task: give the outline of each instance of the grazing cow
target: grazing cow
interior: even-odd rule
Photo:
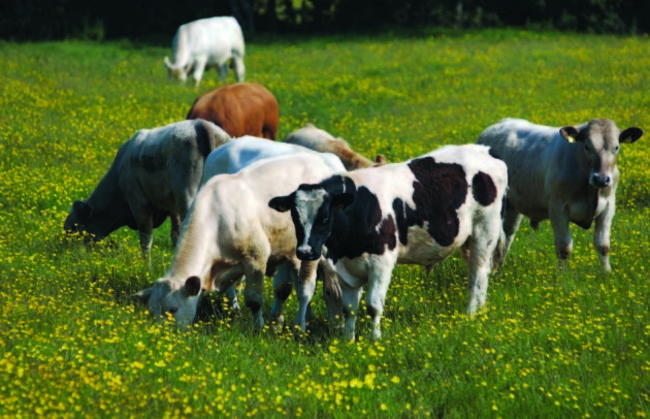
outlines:
[[[205,159],[213,149],[227,141],[229,137],[222,129],[207,121],[195,120],[176,123],[161,127],[141,130],[120,147],[110,168],[86,201],[75,201],[64,225],[66,232],[83,231],[91,234],[94,240],[100,240],[124,225],[139,232],[141,249],[145,256],[149,254],[152,242],[152,231],[163,223],[169,215],[171,222],[171,238],[174,246],[180,233],[180,226],[200,183]]]
[[[169,75],[177,78],[185,82],[188,74],[192,69],[196,87],[200,83],[205,68],[217,67],[222,83],[226,83],[228,68],[228,60],[232,60],[231,65],[234,69],[238,82],[243,82],[245,75],[244,57],[245,51],[242,31],[236,19],[232,17],[214,17],[194,21],[180,26],[173,39],[172,46],[173,63],[165,56],[164,63],[168,70]]]
[[[141,298],[148,299],[150,311],[157,319],[169,312],[181,326],[189,324],[195,316],[198,299],[203,291],[215,290],[223,292],[242,276],[246,276],[245,303],[252,310],[254,327],[264,326],[262,309],[265,272],[269,274],[284,264],[301,288],[297,289],[299,304],[297,323],[304,328],[306,311],[315,287],[317,260],[300,262],[296,256],[295,235],[291,217],[271,210],[267,204],[271,197],[291,191],[302,182],[314,182],[344,170],[343,165],[333,156],[308,151],[304,153],[262,160],[248,166],[234,174],[225,174],[212,177],[198,192],[183,227],[181,239],[170,268],[165,276],[157,281],[154,286],[138,293]],[[285,301],[289,293],[284,290],[276,290],[276,296],[283,293]],[[278,309],[274,306],[272,317],[280,317]]]
[[[469,302],[467,312],[471,316],[485,303],[493,253],[497,256],[504,239],[501,226],[500,212],[507,185],[507,169],[504,162],[492,157],[488,147],[473,145],[444,147],[408,162],[384,165],[333,176],[316,184],[303,184],[290,195],[275,197],[268,204],[278,211],[290,211],[295,226],[298,258],[305,261],[319,258],[324,244],[327,250],[326,258],[333,263],[341,281],[346,338],[354,339],[355,319],[362,288],[367,282],[368,286],[366,301],[367,310],[373,321],[372,339],[380,339],[380,320],[393,268],[396,263],[424,265],[427,269],[461,247],[469,267]]]
[[[249,135],[275,140],[277,135],[279,120],[279,109],[277,101],[271,92],[261,85],[253,83],[241,83],[222,87],[206,93],[196,99],[187,115],[186,119],[195,119],[200,118],[213,122],[222,128],[233,137],[239,137]]]
[[[610,231],[615,209],[615,194],[619,173],[616,162],[621,143],[633,143],[643,135],[643,131],[636,127],[627,128],[621,132],[610,119],[594,119],[582,125],[554,128],[538,125],[519,119],[505,119],[489,127],[480,134],[478,143],[491,146],[501,155],[508,166],[510,183],[503,223],[507,240],[506,254],[523,215],[530,219],[532,228],[536,229],[540,221],[550,218],[555,238],[555,249],[562,267],[572,251],[572,239],[568,222],[572,222],[585,229],[589,229],[595,220],[594,244],[604,271],[609,272]]]
[[[347,170],[354,170],[373,166],[386,163],[386,158],[382,155],[377,155],[374,163],[362,155],[357,153],[351,149],[347,142],[341,138],[334,138],[331,134],[308,123],[306,126],[291,133],[284,140],[286,143],[297,144],[317,151],[333,153],[339,157]]]

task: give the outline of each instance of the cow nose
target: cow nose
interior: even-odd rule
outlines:
[[[611,183],[611,177],[608,175],[601,175],[594,173],[591,177],[590,183],[594,186],[598,188],[603,188],[609,186]]]
[[[297,257],[301,260],[316,260],[318,257],[312,247],[307,245],[303,245],[298,247],[296,251]]]

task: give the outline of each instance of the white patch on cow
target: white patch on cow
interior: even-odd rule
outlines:
[[[299,216],[300,223],[303,227],[305,236],[302,244],[299,243],[298,250],[308,254],[312,249],[308,244],[315,219],[318,211],[323,204],[326,193],[325,189],[314,189],[307,191],[300,190],[296,191],[296,196],[295,200],[296,204],[296,210]]]

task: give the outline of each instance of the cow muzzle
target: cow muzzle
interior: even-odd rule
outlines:
[[[299,259],[305,261],[312,261],[316,260],[320,258],[320,253],[314,250],[311,246],[307,245],[301,245],[296,250],[296,254]]]
[[[590,178],[589,183],[593,186],[597,188],[604,188],[610,186],[612,182],[612,178],[610,175],[606,174],[602,175],[597,173],[593,173]]]

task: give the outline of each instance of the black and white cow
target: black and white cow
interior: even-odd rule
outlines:
[[[470,316],[485,304],[493,254],[500,250],[504,240],[500,215],[507,184],[507,169],[504,162],[492,156],[488,147],[475,145],[445,147],[410,161],[335,175],[317,184],[302,184],[290,195],[274,197],[268,205],[281,212],[290,210],[296,231],[298,258],[302,260],[318,260],[324,245],[327,250],[326,257],[333,264],[341,279],[346,338],[354,339],[356,314],[363,285],[368,284],[366,302],[368,313],[373,319],[372,339],[380,339],[380,320],[394,264],[418,264],[429,268],[458,249],[463,249],[469,268],[469,301],[467,311]]]

